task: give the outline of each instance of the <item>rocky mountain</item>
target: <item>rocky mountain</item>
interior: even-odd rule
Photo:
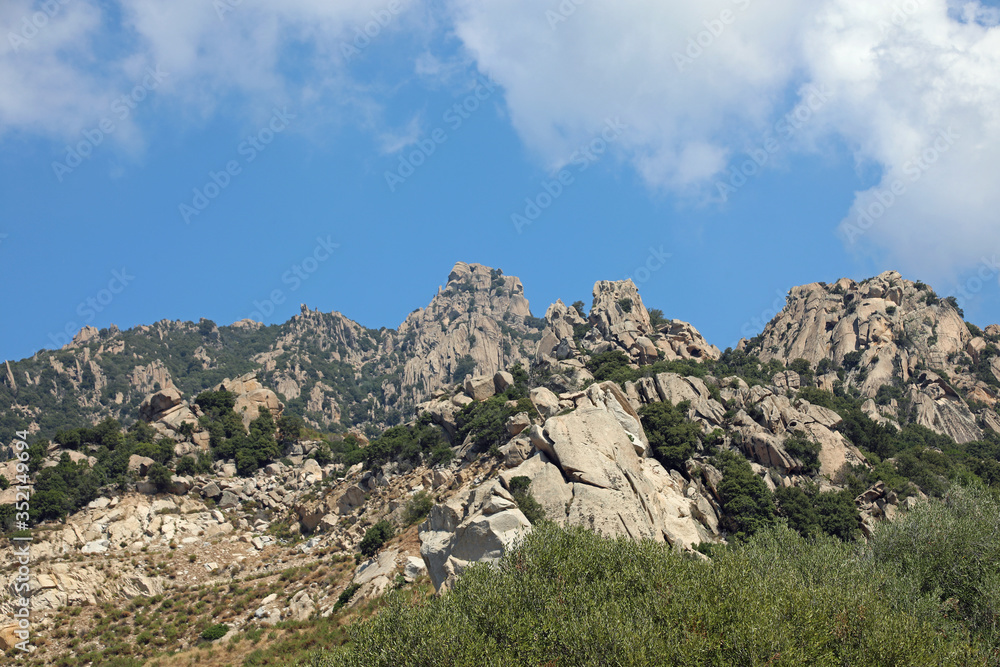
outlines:
[[[816,373],[818,387],[832,389],[838,382],[869,399],[863,408],[873,419],[896,425],[913,421],[964,444],[983,438],[984,428],[1000,432],[1000,423],[994,409],[1000,396],[1000,327],[992,325],[982,331],[966,322],[954,299],[940,299],[928,285],[905,280],[896,272],[891,271],[859,283],[844,278],[832,284],[815,283],[791,289],[784,310],[744,349],[756,353],[763,361],[778,360],[788,365],[803,358]]]
[[[266,649],[281,654],[280,621],[295,621],[321,633],[375,608],[384,592],[407,586],[416,596],[446,591],[474,563],[495,562],[542,520],[603,535],[664,543],[695,558],[782,519],[803,534],[825,533],[846,540],[867,536],[959,475],[1000,487],[1000,351],[1000,328],[968,325],[954,303],[892,272],[858,283],[845,279],[793,288],[785,308],[757,337],[722,353],[691,325],[648,309],[632,282],[596,282],[590,309],[556,301],[541,319],[532,317],[519,280],[482,265],[458,263],[427,307],[412,312],[397,330],[369,330],[337,313],[303,312],[282,325],[163,322],[127,331],[86,329],[66,348],[5,364],[3,429],[30,431],[16,457],[0,462],[0,476],[32,489],[33,566],[29,580],[37,642],[27,664],[104,664],[117,655],[140,661],[178,650],[185,665],[208,659],[197,646],[225,636],[232,664]],[[0,650],[13,645],[20,569],[7,548],[0,562]],[[0,519],[10,523],[17,488],[0,489]],[[276,628],[257,648],[262,628]]]
[[[24,430],[51,438],[58,429],[113,417],[127,424],[134,420],[141,401],[152,392],[172,385],[191,397],[227,378],[253,372],[284,401],[290,411],[305,417],[320,429],[358,427],[373,433],[403,420],[415,403],[445,384],[473,372],[491,372],[532,358],[542,322],[532,317],[519,280],[484,266],[457,263],[444,286],[426,308],[411,313],[397,330],[370,330],[337,313],[320,313],[303,306],[301,313],[282,325],[265,326],[247,319],[224,327],[204,319],[198,323],[165,321],[128,330],[84,328],[64,349],[39,352],[28,360],[6,361],[0,379],[0,437],[9,442],[15,431]]]

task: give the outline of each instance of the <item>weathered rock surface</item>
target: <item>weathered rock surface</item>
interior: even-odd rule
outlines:
[[[977,418],[955,386],[990,406],[998,400],[998,388],[977,381],[971,372],[969,358],[977,358],[988,350],[985,339],[974,337],[953,303],[938,298],[928,286],[902,279],[898,272],[890,271],[860,283],[844,278],[833,284],[814,283],[791,289],[785,307],[765,328],[750,351],[758,353],[762,361],[777,359],[787,364],[797,359],[807,359],[815,369],[820,362],[845,367],[847,384],[858,387],[863,395],[874,398],[885,384],[904,387],[913,414],[871,417],[881,422],[911,420],[963,443],[982,438]],[[947,381],[927,369],[943,369],[953,381]],[[826,374],[820,384],[823,389],[832,389],[833,380]],[[775,384],[791,388],[787,379],[775,378]]]

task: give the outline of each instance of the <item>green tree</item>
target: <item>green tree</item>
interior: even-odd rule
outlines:
[[[775,524],[776,510],[771,493],[761,478],[754,473],[749,463],[745,458],[729,451],[723,451],[716,458],[717,466],[724,475],[718,486],[724,515],[722,525],[739,539],[745,539]]]
[[[463,382],[467,375],[474,374],[477,367],[477,364],[474,358],[470,355],[464,355],[459,359],[453,372],[452,378],[455,383]]]
[[[684,416],[689,405],[686,401],[675,406],[668,402],[659,402],[646,405],[639,411],[647,437],[656,459],[668,469],[684,470],[684,462],[694,454],[699,443],[700,428]]]
[[[151,466],[147,474],[147,480],[154,485],[159,492],[166,492],[170,487],[172,475],[169,469],[161,463],[157,462]]]
[[[393,537],[395,530],[391,523],[383,519],[375,524],[367,530],[359,546],[359,551],[364,555],[368,557],[374,556],[385,543]]]

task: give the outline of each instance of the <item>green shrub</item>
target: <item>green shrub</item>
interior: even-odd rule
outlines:
[[[394,536],[395,531],[391,523],[383,519],[378,522],[367,530],[359,546],[360,553],[368,557],[374,556],[383,545]]]
[[[214,641],[221,638],[227,634],[229,630],[228,624],[217,624],[208,627],[200,634],[202,640],[209,641]]]
[[[739,539],[745,539],[764,529],[774,525],[776,510],[771,493],[761,478],[754,473],[748,461],[743,457],[728,451],[723,451],[715,458],[717,466],[723,474],[723,478],[718,487],[724,514],[721,525]]]
[[[683,470],[685,461],[693,455],[698,446],[700,430],[699,426],[685,417],[688,406],[687,401],[675,406],[667,402],[657,402],[644,406],[639,412],[648,440],[656,459],[668,469],[676,469]]]
[[[820,466],[819,457],[821,446],[819,443],[809,439],[807,435],[801,431],[797,431],[792,435],[786,438],[783,445],[786,452],[802,463],[803,472],[807,474],[814,474],[819,471]]]
[[[157,462],[151,466],[147,474],[147,480],[155,486],[157,491],[164,492],[170,488],[172,472],[161,463]]]
[[[529,491],[530,482],[530,478],[523,476],[512,477],[509,483],[509,489],[518,507],[531,524],[535,525],[546,520],[544,509]]]
[[[392,592],[376,617],[352,628],[350,643],[340,650],[317,653],[310,664],[315,666],[502,665],[934,665],[983,664],[992,650],[979,644],[943,613],[936,597],[921,593],[909,580],[900,580],[895,569],[865,555],[864,547],[826,538],[807,540],[782,527],[760,532],[746,543],[712,551],[712,563],[701,562],[654,542],[603,538],[582,528],[567,530],[543,524],[496,565],[476,565],[466,571],[449,594],[423,601],[407,592]]]
[[[404,523],[408,526],[422,521],[430,512],[434,503],[434,498],[428,491],[420,491],[412,496],[406,503],[404,511]]]

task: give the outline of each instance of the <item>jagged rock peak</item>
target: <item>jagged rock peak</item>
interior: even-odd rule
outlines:
[[[537,329],[519,278],[504,275],[502,271],[479,264],[458,262],[451,271],[446,286],[438,291],[426,308],[414,310],[399,327],[400,349],[407,357],[403,375],[403,386],[422,387],[424,394],[435,391],[452,381],[461,381],[466,373],[490,375],[520,362],[526,362],[533,350],[523,349],[524,336]]]
[[[634,283],[630,279],[623,281],[598,281],[594,286],[593,303],[588,320],[593,328],[584,341],[591,352],[601,352],[616,349],[626,350],[639,364],[651,363],[660,358],[668,360],[687,359],[702,360],[719,358],[721,354],[718,348],[708,343],[695,327],[680,320],[667,320],[654,323]]]
[[[972,332],[953,298],[940,299],[927,284],[905,280],[898,272],[888,271],[859,283],[844,277],[833,284],[813,283],[790,289],[785,308],[771,321],[749,347],[765,361],[776,359],[786,364],[805,358],[818,372],[817,386],[829,388],[838,380],[874,399],[883,391],[882,408],[877,408],[874,402],[867,406],[872,418],[898,421],[910,418],[961,443],[981,438],[982,432],[963,395],[991,406],[998,402],[997,390],[972,371],[989,348],[982,332]],[[901,399],[886,400],[884,386],[895,387],[906,395]],[[948,382],[937,374],[924,372],[933,369],[948,375]]]

